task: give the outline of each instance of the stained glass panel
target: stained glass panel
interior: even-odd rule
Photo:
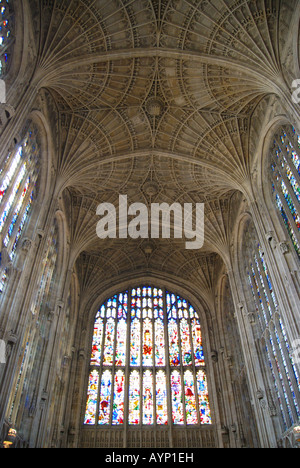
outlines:
[[[1,202],[6,193],[9,186],[16,171],[19,166],[23,153],[23,148],[24,147],[20,146],[16,154],[13,158],[10,164],[2,181],[2,183],[0,189],[0,202]]]
[[[130,376],[129,391],[129,424],[134,425],[138,425],[140,422],[140,377],[139,372],[133,371]]]
[[[10,5],[9,0],[1,0],[0,5],[0,64],[0,77],[4,75],[8,60],[8,47],[11,41],[11,18],[9,8]]]
[[[146,425],[152,425],[153,423],[153,410],[154,412],[153,403],[153,376],[152,371],[148,370],[144,372],[143,377],[143,424]]]
[[[178,328],[177,321],[173,319],[172,318],[169,322],[168,326],[169,338],[169,349],[170,365],[175,366],[179,366],[180,364],[180,356],[179,343]]]
[[[127,326],[126,322],[123,318],[118,322],[117,329],[117,334],[116,351],[115,362],[116,366],[125,366],[126,362],[126,344],[127,330]]]
[[[0,218],[0,233],[2,232],[4,225],[12,207],[16,196],[19,191],[22,181],[24,178],[26,174],[26,164],[23,164],[23,165],[17,176],[16,181],[15,181],[13,186],[12,191],[5,205]]]
[[[111,318],[107,321],[105,331],[105,341],[103,357],[103,361],[104,365],[111,365],[113,362],[114,347],[115,327],[115,321]],[[109,317],[111,314],[111,309],[108,309]]]
[[[167,397],[166,376],[163,371],[158,371],[156,378],[156,419],[158,425],[163,425],[167,424],[168,420]]]
[[[198,419],[196,403],[195,391],[195,387],[193,373],[190,371],[186,371],[184,374],[184,384],[185,400],[186,422],[189,425],[193,425],[198,424]]]
[[[199,406],[200,412],[201,424],[211,424],[211,413],[208,394],[207,379],[205,372],[201,370],[200,369],[197,373],[197,392],[199,400]]]
[[[277,207],[295,250],[300,258],[300,237],[299,239],[300,223],[299,205],[300,197],[300,179],[299,136],[295,134],[295,129],[290,129],[286,131],[282,130],[278,138],[278,141],[274,140],[274,147],[271,156],[271,173],[273,177],[272,189],[276,206]]]
[[[29,130],[26,134],[22,144],[15,150],[9,153],[0,172],[1,179],[0,186],[0,231],[3,242],[11,261],[15,258],[17,246],[25,227],[30,212],[34,197],[34,191],[39,172],[39,163],[40,149],[37,140],[38,136],[36,131]],[[0,294],[3,290],[7,276],[5,271],[0,272],[1,281]]]
[[[94,328],[93,341],[91,359],[91,365],[95,365],[99,366],[101,361],[102,344],[103,336],[103,321],[99,315],[98,315],[95,322]]]
[[[171,375],[171,385],[172,407],[172,413],[173,423],[177,425],[184,424],[183,405],[182,390],[182,383],[181,374],[177,371],[173,371]]]
[[[99,407],[99,425],[109,424],[110,420],[110,412],[111,398],[112,376],[111,372],[107,370],[103,374],[101,380],[100,392]]]
[[[193,342],[194,356],[195,364],[196,366],[205,364],[203,351],[202,342],[202,337],[201,326],[199,321],[195,319],[193,319],[191,323],[192,323],[192,336]]]
[[[182,355],[183,365],[188,366],[192,365],[192,350],[190,338],[190,333],[189,324],[185,318],[180,321],[180,335],[181,351]]]
[[[98,372],[94,370],[90,373],[89,377],[88,392],[84,424],[91,425],[95,424],[96,417],[97,401],[98,394],[99,376]]]
[[[113,407],[112,418],[112,425],[120,425],[124,424],[124,410],[125,388],[125,376],[123,371],[118,370],[115,376],[114,389]]]
[[[147,318],[147,319],[144,320],[143,325],[143,365],[147,367],[148,365],[149,367],[153,365],[153,328],[151,320]]]
[[[279,314],[280,310],[275,292],[273,288],[271,276],[267,263],[263,248],[260,244],[256,243],[248,246],[253,252],[253,261],[251,265],[251,272],[248,273],[248,278],[255,304],[260,326],[260,330],[263,346],[264,355],[269,366],[270,376],[273,380],[278,406],[280,410],[282,424],[285,430],[292,426],[300,416],[300,410],[295,391],[299,389],[299,381],[298,374],[291,355],[292,351],[287,339],[285,329]],[[208,390],[203,388],[206,377],[205,375],[203,383],[198,380],[198,390],[199,396],[202,387],[204,397]],[[206,404],[205,398],[204,403],[200,404],[200,412],[206,417],[210,415],[202,411]]]
[[[158,318],[155,322],[155,365],[158,366],[165,366],[166,362],[165,355],[165,340],[164,325],[163,320],[162,320]]]
[[[141,353],[141,324],[139,320],[138,319],[134,319],[131,325],[131,331],[130,352],[131,350],[130,358],[130,362],[131,366],[138,366],[140,365]]]

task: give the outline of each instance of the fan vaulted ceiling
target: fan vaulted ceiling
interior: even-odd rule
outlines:
[[[38,37],[39,57],[36,70],[36,82],[51,94],[59,112],[59,154],[57,163],[60,187],[70,206],[71,242],[75,252],[80,256],[79,266],[84,283],[96,288],[100,280],[108,280],[123,273],[153,269],[179,275],[208,289],[213,276],[210,272],[217,264],[217,254],[225,253],[229,243],[230,225],[228,214],[233,192],[241,190],[251,171],[251,155],[249,149],[251,117],[258,104],[268,95],[275,94],[280,72],[280,37],[287,33],[288,24],[277,26],[283,8],[287,19],[292,1],[264,0],[43,0],[35,11],[34,22]],[[205,247],[199,252],[185,251],[184,242],[163,240],[150,243],[132,240],[100,241],[96,235],[96,207],[101,202],[118,203],[119,194],[128,195],[129,202],[206,202]]]

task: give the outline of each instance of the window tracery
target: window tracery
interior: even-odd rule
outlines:
[[[280,130],[275,137],[273,147],[271,153],[271,165],[272,191],[276,206],[281,216],[282,221],[294,248],[300,259],[300,213],[299,209],[300,195],[300,137],[292,127],[285,127]]]
[[[22,143],[13,151],[9,153],[0,172],[0,227],[1,249],[1,268],[0,293],[3,291],[7,276],[6,268],[8,263],[13,261],[15,257],[18,244],[29,216],[34,198],[35,189],[39,173],[40,163],[40,147],[38,141],[38,131],[32,124],[24,138]]]
[[[0,0],[0,61],[0,77],[4,77],[9,61],[9,49],[12,43],[12,25],[11,4],[12,2],[8,0]]]
[[[248,242],[248,250],[251,254],[246,268],[246,272],[253,303],[255,307],[257,319],[256,334],[261,343],[263,353],[266,365],[270,372],[270,380],[273,384],[274,392],[273,396],[277,403],[284,431],[288,429],[300,419],[300,381],[297,369],[294,362],[291,348],[279,309],[278,303],[265,257],[262,247],[257,241]],[[255,240],[255,235],[253,232],[250,237]],[[270,385],[266,382],[267,387]]]
[[[45,343],[45,335],[49,318],[49,310],[51,310],[53,290],[52,289],[56,271],[58,252],[58,226],[55,218],[47,238],[45,255],[42,261],[38,284],[31,304],[30,311],[34,320],[30,322],[23,341],[22,361],[17,379],[15,383],[15,391],[9,406],[8,420],[12,422],[16,421],[18,410],[22,411],[22,407],[21,400],[25,398],[30,399],[29,393],[33,390],[28,386],[32,376],[37,371],[38,367],[34,365],[40,360],[41,351]]]
[[[177,295],[156,287],[138,287],[118,294],[106,301],[99,310],[95,318],[86,408],[84,420],[84,425],[123,425],[127,423],[131,426],[143,425],[147,426],[172,424],[177,425],[190,425],[211,424],[211,415],[200,321],[197,313],[189,302]]]

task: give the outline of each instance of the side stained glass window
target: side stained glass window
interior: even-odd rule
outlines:
[[[21,367],[19,373],[14,395],[11,406],[10,415],[10,420],[13,421],[17,415],[18,407],[17,403],[24,392],[28,391],[28,383],[32,369],[30,367],[27,369],[26,363],[29,358],[39,363],[40,357],[40,350],[45,339],[47,332],[49,317],[49,306],[53,297],[53,285],[56,279],[58,250],[58,226],[55,219],[48,236],[45,246],[46,249],[44,257],[40,265],[41,269],[34,296],[33,296],[30,308],[33,320],[30,323],[26,332],[24,343],[24,349]],[[95,410],[93,415],[93,410],[97,396],[97,391],[99,383],[99,376],[97,372],[91,371],[89,378],[89,402],[91,421],[95,416]],[[35,326],[38,322],[38,327]]]
[[[9,58],[10,54],[9,50],[12,43],[12,32],[13,24],[12,8],[11,1],[7,0],[0,0],[0,78],[4,76],[9,62]]]
[[[271,154],[271,165],[272,189],[275,205],[279,212],[284,226],[287,231],[288,236],[299,258],[300,258],[300,211],[299,207],[300,197],[300,136],[296,134],[295,129],[291,127],[281,129],[281,130],[275,137]]]
[[[189,302],[177,295],[156,287],[139,287],[117,294],[106,301],[100,308],[95,318],[84,424],[103,426],[128,424],[132,426],[142,425],[146,426],[211,424],[211,413],[208,392],[207,377],[203,350],[201,326],[198,314]]]
[[[288,341],[284,325],[278,311],[278,305],[276,296],[273,289],[272,283],[263,251],[260,244],[256,243],[253,249],[253,259],[247,269],[247,275],[251,293],[255,306],[258,319],[257,326],[257,333],[261,338],[262,348],[264,349],[267,365],[270,370],[270,376],[273,381],[276,392],[277,403],[280,410],[282,424],[284,431],[288,429],[300,419],[300,381],[296,366],[293,358],[292,349]]]
[[[6,281],[6,264],[14,260],[18,244],[30,213],[34,197],[36,185],[39,173],[40,161],[40,149],[38,141],[38,134],[36,129],[30,128],[27,132],[23,140],[22,144],[13,151],[9,153],[0,172],[0,238],[2,243],[1,248],[0,281],[0,293],[2,292]]]

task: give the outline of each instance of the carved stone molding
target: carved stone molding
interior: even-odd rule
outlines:
[[[280,250],[283,255],[287,254],[288,252],[289,254],[289,245],[285,242],[280,242]]]
[[[22,250],[25,254],[29,253],[30,250],[32,246],[32,240],[30,239],[24,239],[24,241],[22,243]]]

